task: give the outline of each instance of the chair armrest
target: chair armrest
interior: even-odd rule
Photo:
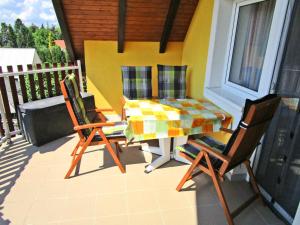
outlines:
[[[227,133],[233,134],[234,131],[230,129],[222,127],[221,126],[220,131],[228,132]]]
[[[99,113],[100,112],[110,112],[115,111],[113,109],[109,108],[96,108],[95,111]]]
[[[224,162],[228,162],[230,161],[230,157],[229,157],[218,152],[213,149],[208,147],[208,146],[201,144],[193,140],[188,140],[188,142],[187,143],[194,146],[195,147],[204,151],[208,153],[208,154],[213,156],[223,161]]]
[[[113,126],[116,124],[112,122],[105,123],[105,122],[103,123],[94,123],[82,125],[76,126],[75,125],[74,130],[78,131],[76,130],[79,130],[93,128],[100,128],[104,126]]]
[[[93,109],[90,109],[86,111],[89,112],[98,112],[96,113],[106,112],[115,111],[113,109],[107,108],[97,108]]]

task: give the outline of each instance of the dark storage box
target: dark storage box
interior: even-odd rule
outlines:
[[[34,145],[39,146],[54,140],[65,136],[74,133],[73,125],[66,106],[63,96],[56,96],[58,97],[53,97],[35,101],[22,104],[18,106],[17,111],[20,123],[21,129],[25,137],[28,141]],[[94,109],[95,107],[94,96],[87,93],[83,93],[82,95],[86,109]],[[95,115],[89,115],[89,117],[93,117]]]

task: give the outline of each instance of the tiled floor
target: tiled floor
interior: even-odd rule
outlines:
[[[71,160],[70,153],[78,138],[74,135],[58,140],[38,148],[30,145],[20,137],[15,138],[13,145],[4,147],[0,150],[0,224],[25,225],[94,225],[98,224],[105,225],[193,225],[197,224],[204,225],[222,225],[226,223],[222,208],[220,206],[210,178],[203,175],[187,183],[188,190],[180,192],[175,191],[176,186],[189,166],[172,161],[163,167],[149,174],[144,174],[144,167],[156,157],[148,153],[140,151],[137,147],[130,147],[121,154],[122,161],[126,166],[127,174],[122,174],[112,161],[110,155],[100,146],[92,148],[85,154],[81,163],[80,175],[67,180],[63,179]],[[268,208],[263,206],[257,201],[235,219],[235,223],[241,225],[278,225],[283,224]],[[222,185],[232,210],[251,195],[250,186],[245,182],[230,182],[225,181]]]

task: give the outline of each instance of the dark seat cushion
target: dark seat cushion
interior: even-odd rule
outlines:
[[[197,143],[205,145],[209,147],[222,154],[224,154],[225,148],[226,150],[226,145],[218,141],[211,137],[207,136],[193,135],[192,137]],[[177,146],[176,149],[194,159],[195,159],[200,152],[202,150],[200,150],[192,145],[188,144],[183,144],[185,145]],[[218,170],[222,163],[222,161],[212,156],[210,156],[211,161],[214,168]],[[206,161],[204,158],[199,162],[207,167],[206,162]]]

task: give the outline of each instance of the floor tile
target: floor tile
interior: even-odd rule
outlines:
[[[161,213],[159,212],[148,212],[148,213],[130,214],[129,215],[129,224],[132,225],[164,225]]]
[[[127,197],[124,193],[118,194],[120,193],[116,193],[114,194],[110,194],[100,195],[96,197],[95,207],[96,217],[105,217],[123,215],[127,215],[128,213],[128,202]]]
[[[191,205],[185,195],[187,194],[183,192],[177,192],[176,190],[172,190],[168,189],[164,190],[163,189],[154,192],[159,205],[160,210],[167,210],[185,208]]]
[[[62,218],[63,220],[80,219],[88,219],[95,218],[96,212],[95,203],[96,201],[94,197],[79,197],[77,198],[72,198],[65,200],[65,205],[61,214],[62,214]]]
[[[61,221],[61,220],[65,214],[66,204],[66,200],[64,199],[52,199],[47,201],[43,200],[39,200],[35,201],[29,211],[27,216],[26,217],[25,224],[36,225],[45,224],[51,222],[56,222]]]
[[[105,217],[97,218],[95,221],[94,225],[131,225],[128,222],[128,215],[121,215],[117,216]]]
[[[186,208],[182,209],[178,209],[174,210],[162,211],[162,215],[163,219],[165,225],[200,225],[198,224],[204,225],[208,225],[208,223],[199,223],[198,221],[197,214],[190,208]]]
[[[128,210],[130,214],[134,213],[153,212],[157,211],[158,213],[159,209],[158,203],[155,197],[155,195],[153,191],[136,191],[132,192],[128,192],[127,198],[128,196]]]

